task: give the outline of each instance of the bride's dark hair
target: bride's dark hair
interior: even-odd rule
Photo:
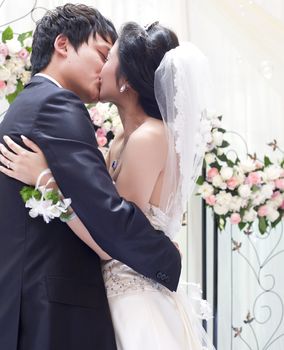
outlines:
[[[166,52],[178,46],[179,42],[175,33],[171,30],[157,23],[155,23],[146,29],[134,22],[128,22],[122,27],[118,42],[118,47],[119,67],[116,78],[125,77],[131,86],[138,94],[140,103],[146,114],[161,120],[161,116],[154,92],[154,80],[155,72],[164,56]]]

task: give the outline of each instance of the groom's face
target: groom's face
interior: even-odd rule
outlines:
[[[87,43],[83,43],[78,49],[77,52],[71,45],[68,49],[68,53],[66,63],[65,78],[66,82],[65,87],[74,92],[80,97],[83,102],[88,103],[97,101],[99,96],[100,80],[99,75],[107,57],[112,44],[111,40],[107,41],[97,34],[95,38],[91,35]]]

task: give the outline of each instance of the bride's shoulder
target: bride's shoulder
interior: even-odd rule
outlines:
[[[139,128],[135,130],[136,131],[132,133],[133,139],[145,139],[148,141],[152,141],[150,140],[156,141],[163,142],[163,140],[166,140],[166,136],[165,129],[164,125],[162,121],[154,118],[148,118]]]

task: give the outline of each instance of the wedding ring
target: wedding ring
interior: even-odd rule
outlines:
[[[9,160],[6,165],[6,166],[9,170],[11,167],[11,162]]]

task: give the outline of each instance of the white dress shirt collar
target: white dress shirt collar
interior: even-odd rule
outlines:
[[[50,80],[51,81],[58,86],[58,87],[63,88],[60,84],[60,83],[50,76],[46,74],[42,73],[37,73],[33,76],[40,76]]]

